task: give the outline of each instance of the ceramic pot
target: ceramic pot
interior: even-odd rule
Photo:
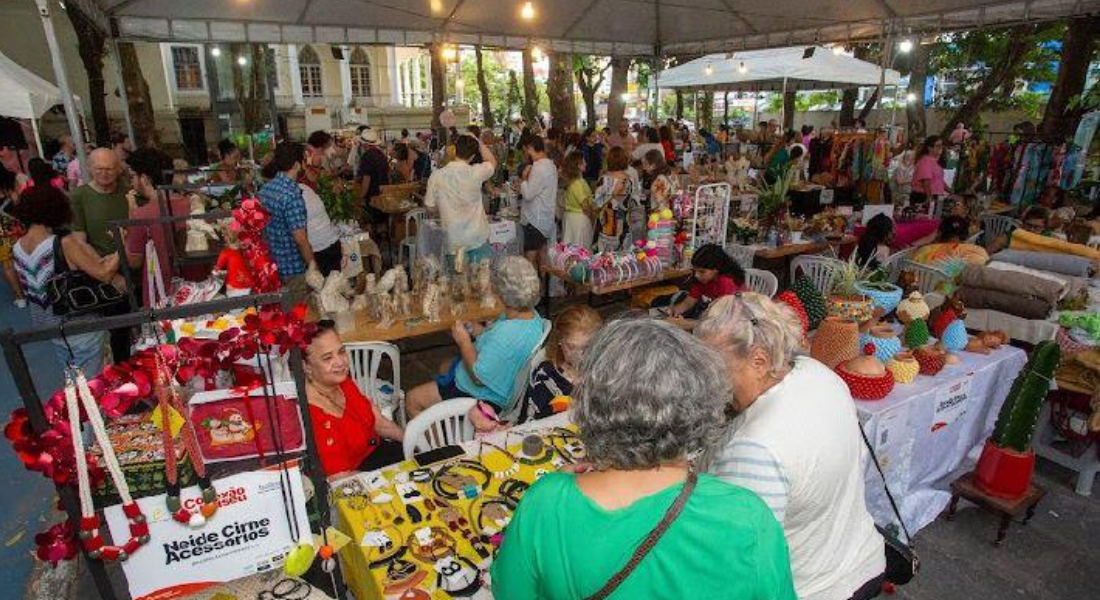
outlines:
[[[858,282],[855,287],[862,294],[871,299],[875,306],[883,311],[883,314],[889,314],[895,310],[902,298],[903,291],[900,287],[887,283],[877,283],[872,286],[867,282]]]
[[[887,364],[887,368],[891,373],[896,383],[905,384],[911,383],[916,377],[920,370],[920,366],[911,352],[903,351],[894,355]]]
[[[827,315],[830,317],[837,317],[852,320],[858,323],[862,323],[870,320],[873,316],[875,306],[871,299],[861,295],[845,296],[833,295],[828,298],[827,307]]]
[[[975,470],[975,479],[978,486],[989,495],[1004,498],[1017,498],[1026,493],[1030,486],[1035,462],[1035,454],[1031,448],[1025,453],[996,446],[991,439],[987,439]]]
[[[946,366],[946,355],[941,351],[937,350],[932,347],[926,346],[917,349],[913,352],[914,356],[920,367],[920,373],[929,376],[934,376]]]
[[[835,317],[826,317],[819,326],[811,342],[811,356],[831,369],[835,369],[837,365],[859,355],[859,331],[858,324],[852,320]]]
[[[872,356],[862,356],[850,360],[838,365],[835,371],[848,386],[853,398],[861,400],[880,400],[888,395],[893,388],[895,383],[893,375],[876,359]]]
[[[867,332],[861,335],[860,342],[861,348],[870,343],[874,348],[874,356],[883,363],[887,363],[895,354],[903,349],[902,343],[900,339],[894,332],[893,327],[880,323],[871,326]]]
[[[915,319],[927,319],[930,313],[930,310],[921,293],[914,291],[905,299],[900,301],[896,308],[897,318],[903,323],[908,323]]]
[[[940,341],[945,349],[950,352],[957,352],[963,350],[967,345],[969,338],[963,321],[956,319],[948,324],[944,329],[940,336]]]

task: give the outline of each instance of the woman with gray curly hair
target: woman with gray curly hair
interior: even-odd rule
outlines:
[[[545,475],[527,491],[505,533],[504,543],[492,566],[493,596],[499,600],[569,600],[592,597],[600,590],[615,598],[718,598],[754,600],[795,599],[782,531],[766,506],[755,494],[692,470],[692,461],[717,441],[728,391],[718,356],[684,332],[664,323],[647,319],[627,319],[608,324],[591,340],[580,365],[580,382],[575,392],[574,419],[594,470],[577,474],[560,472]]]
[[[540,299],[540,283],[538,275],[531,263],[521,257],[509,256],[499,261],[492,271],[492,289],[504,305],[504,314],[487,327],[458,320],[453,324],[451,333],[459,352],[459,356],[442,364],[437,380],[413,388],[406,394],[406,410],[410,419],[429,407],[443,400],[464,397],[472,397],[482,401],[478,409],[491,415],[507,409],[517,374],[542,337],[546,322],[534,309]]]
[[[884,543],[865,505],[863,475],[867,453],[862,442],[854,403],[847,387],[834,372],[810,357],[802,355],[802,326],[792,309],[757,293],[739,292],[712,303],[693,333],[721,354],[732,393],[732,405],[739,414],[730,425],[725,443],[710,462],[709,472],[726,481],[753,490],[766,502],[782,525],[791,551],[791,567],[798,596],[804,600],[860,600],[879,596],[885,570]]]

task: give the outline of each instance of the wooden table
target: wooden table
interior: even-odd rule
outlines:
[[[974,503],[982,509],[1000,516],[1001,520],[994,546],[1001,546],[1007,534],[1009,526],[1013,520],[1023,514],[1024,518],[1020,524],[1026,525],[1034,515],[1038,503],[1046,493],[1044,489],[1032,484],[1024,495],[1016,499],[1008,499],[991,496],[982,491],[976,483],[974,473],[970,472],[964,475],[951,484],[952,496],[947,515],[947,520],[953,520],[959,499],[964,498]]]
[[[409,319],[397,319],[389,328],[380,328],[378,323],[369,319],[366,311],[356,312],[356,324],[353,330],[340,334],[344,342],[395,341],[437,333],[449,332],[456,320],[471,322],[479,322],[493,320],[504,311],[503,305],[497,300],[491,308],[482,307],[479,301],[467,302],[465,311],[457,315],[442,311],[439,322],[431,322],[422,316]],[[414,306],[419,307],[419,303],[414,301]]]
[[[548,277],[556,277],[575,289],[582,292],[587,292],[589,304],[592,305],[594,296],[603,296],[647,286],[685,278],[692,274],[692,270],[683,268],[675,269],[666,269],[656,276],[640,278],[607,286],[595,287],[588,283],[574,283],[565,271],[543,265],[542,270],[544,275]],[[548,314],[550,311],[549,284],[545,281],[544,288],[544,302]]]
[[[819,253],[830,248],[838,248],[856,243],[857,239],[854,235],[846,234],[840,238],[831,239],[821,242],[805,242],[794,244],[788,244],[774,248],[764,247],[758,249],[754,257],[763,263],[757,268],[763,268],[775,274],[780,283],[787,282],[790,272],[790,261],[797,256]],[[781,290],[786,286],[781,285]],[[837,255],[841,255],[838,250]]]

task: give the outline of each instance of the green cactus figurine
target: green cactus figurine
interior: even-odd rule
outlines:
[[[925,345],[929,342],[930,334],[928,326],[924,319],[916,318],[911,321],[906,327],[904,333],[904,338],[906,346],[912,350],[916,349]]]
[[[803,274],[797,277],[791,288],[802,303],[808,317],[810,329],[816,329],[820,323],[826,316],[826,305],[824,297],[814,286],[813,282]]]
[[[1019,452],[1027,452],[1030,446],[1042,404],[1050,388],[1050,384],[1060,359],[1060,348],[1056,342],[1048,340],[1040,343],[1033,350],[1026,365],[1013,383],[999,414],[992,437],[993,443],[1002,448],[1009,448]]]

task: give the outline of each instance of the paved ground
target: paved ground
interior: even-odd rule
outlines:
[[[1095,485],[1092,498],[1073,494],[1073,473],[1040,459],[1036,482],[1050,490],[1028,527],[1013,526],[1003,547],[995,549],[991,544],[998,526],[995,518],[963,502],[953,523],[940,518],[917,535],[916,542],[924,567],[917,579],[894,596],[906,600],[967,600],[979,598],[1045,600],[1078,600],[1097,597],[1097,584],[1091,578],[1100,562],[1100,485]],[[0,590],[26,590],[22,598],[48,600],[95,600],[98,596],[83,566],[56,573],[39,567],[31,574],[30,544],[52,492],[44,479],[25,472],[15,461],[8,444],[0,444],[0,485],[4,485],[3,538],[10,542],[0,549]],[[450,355],[451,349],[439,347],[409,355],[403,366],[403,383],[406,388],[429,379],[439,362]],[[8,409],[18,403],[6,368],[0,374],[0,406]],[[14,312],[0,290],[0,322],[7,326]],[[446,337],[420,339],[419,348],[446,343]],[[60,383],[54,371],[41,383],[49,390]],[[32,365],[35,360],[53,360],[47,348],[32,357]],[[124,599],[123,586],[116,570],[116,589]],[[0,600],[21,596],[0,591]]]

